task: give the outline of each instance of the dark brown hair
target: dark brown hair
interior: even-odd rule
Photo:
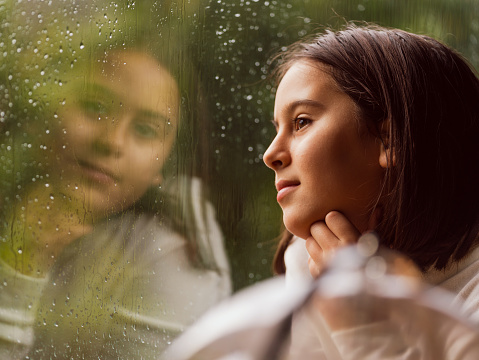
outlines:
[[[394,154],[395,164],[389,167],[385,175],[382,198],[383,217],[376,230],[381,237],[384,246],[400,251],[408,256],[424,271],[432,265],[438,269],[444,269],[449,261],[458,261],[477,245],[479,226],[479,81],[472,67],[458,53],[430,37],[382,27],[348,25],[345,29],[337,32],[329,31],[293,45],[279,57],[280,63],[276,70],[279,81],[294,62],[302,60],[314,61],[324,65],[341,89],[358,104],[369,127]],[[274,266],[276,272],[284,272],[283,254],[292,236],[286,234],[279,246]]]

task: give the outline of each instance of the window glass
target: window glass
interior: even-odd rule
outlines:
[[[301,37],[328,26],[338,27],[352,20],[372,22],[434,36],[462,52],[478,68],[479,3],[475,0],[429,0],[425,1],[373,0],[174,0],[142,1],[120,0],[6,0],[0,2],[0,348],[1,359],[48,359],[54,356],[66,358],[155,358],[174,338],[213,305],[238,290],[272,276],[272,260],[282,223],[274,185],[274,173],[263,164],[262,156],[274,136],[273,118],[274,84],[270,78],[270,57]]]

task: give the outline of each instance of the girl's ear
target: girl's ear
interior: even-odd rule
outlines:
[[[396,157],[392,147],[388,146],[384,141],[382,141],[380,147],[379,163],[382,168],[386,169],[392,167],[396,166]]]
[[[381,141],[380,147],[379,162],[380,166],[385,169],[396,166],[396,158],[395,153],[390,141],[390,130],[389,132],[390,125],[390,121],[391,120],[387,119],[381,122],[380,129],[380,143]]]

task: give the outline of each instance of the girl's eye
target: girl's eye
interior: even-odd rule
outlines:
[[[139,122],[134,124],[134,130],[136,135],[142,138],[148,139],[152,139],[157,138],[158,134],[158,130],[153,124]]]
[[[106,106],[101,102],[93,100],[81,100],[80,105],[81,109],[89,116],[95,117],[98,118],[105,116],[108,112],[108,110]]]
[[[294,129],[295,131],[299,131],[300,130],[311,122],[311,120],[303,118],[295,118],[293,121]]]

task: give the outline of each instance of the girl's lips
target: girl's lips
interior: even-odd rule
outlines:
[[[281,180],[276,183],[276,189],[278,190],[277,197],[277,201],[280,202],[287,194],[295,189],[300,183],[296,181]]]
[[[79,162],[80,167],[82,172],[86,177],[95,182],[107,185],[113,184],[118,181],[115,176],[109,172],[101,168],[91,164],[84,162]]]
[[[277,194],[277,202],[280,202],[290,191],[294,190],[297,186],[297,185],[293,186],[288,186],[281,189]]]

